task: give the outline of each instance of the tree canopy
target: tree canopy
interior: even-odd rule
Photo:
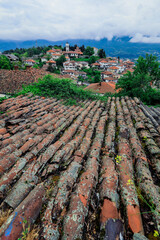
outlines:
[[[101,58],[105,58],[106,56],[106,54],[104,50],[103,49],[99,49],[98,52],[98,56]]]
[[[84,52],[84,55],[92,56],[94,54],[94,50],[93,47],[87,46]]]
[[[8,69],[8,70],[12,69],[12,65],[10,61],[6,56],[2,55],[0,55],[0,69]]]
[[[64,55],[60,56],[56,61],[56,64],[58,67],[62,67],[63,66],[63,62],[67,61],[66,60],[65,56]]]
[[[150,55],[146,54],[146,58],[140,57],[142,56],[139,57],[135,66],[134,71],[133,73],[129,72],[119,79],[117,84],[116,85],[116,89],[120,89],[119,96],[124,96],[137,97],[141,99],[143,101],[148,104],[155,104],[159,102],[160,102],[160,91],[157,89],[152,87],[153,83],[155,85],[157,84],[159,79],[160,79],[160,69],[159,67],[160,65],[155,56]]]

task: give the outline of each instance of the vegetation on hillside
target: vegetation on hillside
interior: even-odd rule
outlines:
[[[104,97],[94,93],[94,92],[86,90],[83,90],[83,88],[79,87],[70,80],[68,79],[57,79],[50,75],[46,75],[43,79],[39,79],[39,81],[32,84],[33,85],[24,86],[22,91],[21,91],[15,96],[28,93],[32,93],[36,95],[47,97],[55,97],[59,99],[64,99],[67,105],[68,104],[77,104],[77,100],[98,100],[107,101],[107,96],[104,96]]]
[[[0,57],[0,69],[6,69],[10,70],[14,68],[13,67],[10,61],[6,56],[2,55]]]
[[[13,50],[14,49],[4,51],[3,53],[6,54],[12,54],[10,53],[16,54],[14,53],[18,54],[18,56],[32,57],[34,55],[44,54],[53,47],[51,45],[49,46],[40,47],[24,48],[17,48]],[[56,46],[55,47],[56,49]]]
[[[144,103],[149,104],[155,105],[159,103],[160,103],[160,89],[158,88],[153,88],[153,84],[158,86],[158,84],[160,77],[160,63],[158,62],[156,57],[151,55],[146,54],[146,58],[140,57],[142,56],[139,57],[135,67],[133,73],[129,72],[119,79],[116,88],[120,90],[118,94],[118,96],[122,96],[137,97],[141,99]]]

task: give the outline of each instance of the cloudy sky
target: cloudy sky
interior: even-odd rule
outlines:
[[[128,35],[133,37],[131,41],[134,42],[160,42],[160,0],[23,0],[0,0],[0,39],[25,40],[38,39],[59,40],[79,38],[88,39],[100,39],[106,37],[111,40],[113,36],[123,36]]]

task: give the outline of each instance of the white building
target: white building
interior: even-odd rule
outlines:
[[[67,61],[63,63],[64,70],[77,70],[77,65],[75,61]]]
[[[36,62],[32,59],[28,59],[25,61],[25,65],[26,64],[29,66],[34,66]]]

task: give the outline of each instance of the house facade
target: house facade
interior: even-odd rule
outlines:
[[[32,59],[27,59],[25,62],[26,65],[30,66],[34,66],[36,62]]]

